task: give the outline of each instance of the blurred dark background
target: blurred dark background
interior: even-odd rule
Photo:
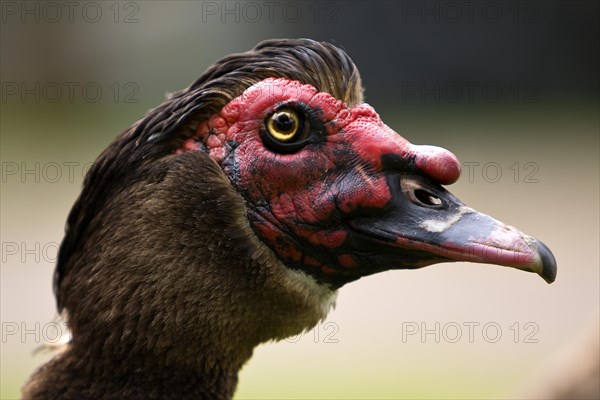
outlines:
[[[326,326],[295,341],[262,346],[242,373],[238,398],[507,398],[542,397],[540,387],[548,389],[553,370],[577,370],[569,366],[588,364],[570,356],[582,336],[598,340],[599,286],[599,2],[590,1],[142,1],[1,1],[0,76],[1,80],[0,153],[2,161],[1,221],[2,247],[1,288],[1,398],[15,398],[28,375],[52,355],[31,355],[49,334],[44,330],[56,317],[51,281],[57,245],[62,238],[65,217],[79,192],[86,169],[118,133],[163,101],[165,94],[186,87],[214,61],[230,53],[246,51],[265,38],[306,37],[333,42],[346,50],[360,68],[367,99],[387,124],[415,143],[441,145],[453,151],[463,163],[463,177],[450,189],[466,203],[545,241],[555,253],[559,266],[558,280],[549,287],[536,276],[506,269],[461,263],[440,266],[416,272],[398,271],[373,276],[344,288],[326,323],[335,324],[335,342],[327,341]],[[434,325],[494,322],[503,329],[501,340],[491,343],[480,335],[473,341],[402,340],[403,322]],[[526,324],[536,327],[535,342],[524,341]],[[581,353],[599,356],[597,347]],[[522,335],[513,337],[516,322]]]
[[[598,96],[599,3],[595,1],[457,1],[385,1],[207,2],[122,2],[109,4],[76,2],[71,8],[59,3],[2,1],[2,71],[4,79],[70,80],[77,82],[104,74],[118,74],[140,82],[144,95],[177,88],[187,83],[214,60],[231,52],[248,50],[260,40],[273,37],[307,37],[334,42],[347,50],[360,68],[372,101],[395,102],[406,82],[457,83],[466,91],[465,83],[499,83],[508,92],[511,84],[534,82],[543,92],[544,97],[581,96]],[[170,79],[162,74],[158,83],[152,73],[155,66],[168,66],[174,68]],[[418,96],[408,94],[408,99],[419,100]],[[147,81],[162,84],[146,85]]]
[[[457,83],[465,90],[464,100],[468,101],[465,83],[473,83],[475,93],[479,83],[499,83],[503,89],[510,89],[510,84],[532,82],[542,89],[544,97],[581,96],[598,97],[598,25],[599,13],[598,2],[530,2],[524,1],[480,2],[420,2],[372,1],[367,8],[362,2],[348,2],[340,5],[339,18],[344,24],[317,24],[314,30],[315,36],[341,44],[352,43],[353,47],[348,49],[361,69],[371,101],[392,102],[397,101],[399,92],[397,88],[413,88],[403,82],[428,82],[431,89],[436,81],[442,84]],[[302,34],[306,31],[295,25],[291,31],[293,36]],[[419,96],[406,94],[409,99],[420,100]]]

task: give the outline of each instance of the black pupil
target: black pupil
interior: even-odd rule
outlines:
[[[285,113],[281,113],[276,115],[274,121],[277,128],[280,132],[289,133],[293,131],[295,123],[293,119],[291,118],[289,114]]]

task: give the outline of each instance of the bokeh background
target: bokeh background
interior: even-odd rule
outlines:
[[[1,149],[2,171],[1,212],[1,398],[16,398],[27,377],[53,354],[33,351],[60,333],[51,285],[54,262],[68,211],[79,192],[85,170],[114,136],[162,101],[166,93],[185,87],[215,60],[230,53],[247,50],[263,39],[278,37],[309,37],[342,45],[361,70],[367,98],[387,123],[414,143],[443,145],[463,161],[463,177],[449,189],[466,203],[543,240],[554,251],[560,268],[556,282],[549,286],[536,275],[499,267],[462,263],[444,264],[417,271],[391,271],[354,282],[340,291],[336,308],[325,322],[303,336],[260,346],[241,374],[236,398],[547,398],[561,379],[570,379],[598,354],[599,274],[599,158],[598,3],[594,1],[453,1],[395,1],[195,2],[189,1],[1,2]],[[598,390],[597,372],[591,386]]]

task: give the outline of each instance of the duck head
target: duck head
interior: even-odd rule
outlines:
[[[195,136],[185,141],[179,152],[202,151],[210,155],[219,165],[245,201],[248,220],[257,235],[287,266],[301,271],[334,288],[368,275],[390,269],[412,269],[446,261],[470,261],[503,265],[537,273],[549,283],[555,279],[556,264],[550,251],[544,244],[512,227],[467,207],[441,185],[452,184],[460,177],[461,167],[455,155],[439,147],[414,145],[383,123],[374,109],[357,98],[349,104],[308,84],[284,78],[266,78],[250,87],[198,127]]]
[[[337,289],[362,277],[390,269],[412,269],[446,261],[469,261],[498,264],[536,273],[551,283],[556,276],[556,262],[547,247],[532,237],[467,207],[443,187],[459,179],[461,165],[453,154],[439,147],[414,145],[383,123],[373,108],[363,102],[360,74],[346,53],[335,46],[306,39],[265,41],[246,53],[234,54],[217,61],[189,87],[171,95],[164,102],[118,136],[98,158],[85,178],[83,189],[68,218],[66,233],[59,252],[54,281],[59,310],[66,311],[73,338],[66,351],[38,371],[24,392],[24,398],[63,397],[66,390],[75,397],[161,398],[231,398],[239,370],[259,343],[300,333],[324,319],[334,302]]]

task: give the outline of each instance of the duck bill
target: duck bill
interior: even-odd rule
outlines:
[[[554,282],[556,275],[556,262],[553,255],[546,245],[534,238],[485,214],[476,211],[463,205],[458,211],[454,219],[438,223],[434,220],[425,221],[422,225],[422,229],[427,232],[439,233],[437,246],[439,255],[454,261],[467,261],[494,264],[510,267],[536,273],[549,283]]]
[[[462,261],[493,264],[510,267],[539,274],[546,282],[551,283],[555,280],[557,270],[555,258],[546,245],[532,237],[487,215],[466,206],[450,193],[439,185],[419,176],[405,177],[393,176],[388,178],[388,184],[395,194],[393,202],[376,218],[357,219],[351,222],[351,228],[356,234],[352,243],[358,248],[370,248],[367,263],[376,268],[383,266],[387,269],[418,268],[441,262]]]

